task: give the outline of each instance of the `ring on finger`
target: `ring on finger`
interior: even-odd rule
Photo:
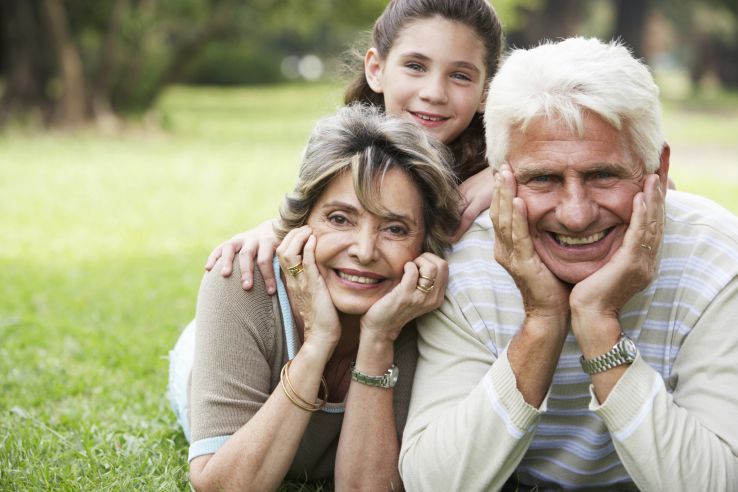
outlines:
[[[288,272],[294,277],[296,277],[301,273],[304,271],[302,262],[301,262],[287,268]]]
[[[416,289],[426,294],[430,293],[434,288],[435,287],[433,284],[427,287],[423,286],[419,284],[416,284]]]
[[[647,249],[650,253],[652,250],[652,246],[649,245],[644,243],[642,243],[640,244],[641,248]]]
[[[420,279],[424,279],[429,281],[430,282],[429,286],[431,286],[435,284],[435,278],[433,277],[431,277],[420,274],[419,277]]]

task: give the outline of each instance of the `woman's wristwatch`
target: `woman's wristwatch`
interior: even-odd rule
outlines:
[[[351,362],[351,378],[360,383],[370,386],[385,388],[392,388],[396,385],[399,375],[399,369],[394,363],[382,376],[374,376],[363,373],[355,369],[355,362]]]

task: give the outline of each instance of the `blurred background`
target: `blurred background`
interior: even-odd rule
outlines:
[[[219,85],[272,84],[292,80],[315,80],[335,77],[336,60],[362,29],[366,30],[386,4],[381,0],[315,0],[308,2],[293,0],[122,0],[6,0],[0,4],[0,63],[4,85],[0,107],[0,123],[17,118],[57,126],[93,121],[102,125],[114,125],[117,117],[142,113],[152,108],[165,89],[172,84]],[[576,34],[621,39],[649,63],[662,80],[665,98],[684,98],[694,94],[738,87],[738,0],[500,0],[493,3],[504,24],[509,45],[527,47],[544,38],[557,38]]]
[[[351,60],[346,49],[355,44],[363,55],[365,34],[386,4],[384,0],[1,0],[0,5],[0,490],[187,490],[187,444],[165,399],[169,351],[183,326],[195,316],[195,300],[208,252],[230,236],[275,216],[280,199],[293,185],[302,148],[316,120],[342,104],[343,66]],[[510,46],[526,47],[543,39],[577,34],[622,39],[651,66],[662,92],[666,131],[672,150],[670,175],[679,189],[705,195],[738,214],[738,0],[494,0]],[[284,484],[284,490],[331,490],[328,485]]]

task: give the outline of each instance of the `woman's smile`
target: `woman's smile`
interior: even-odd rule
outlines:
[[[337,310],[346,314],[364,314],[377,301],[392,290],[402,279],[405,264],[416,258],[421,252],[424,231],[421,197],[416,185],[406,173],[397,169],[389,169],[380,180],[381,192],[377,194],[376,209],[385,211],[380,216],[366,210],[356,195],[351,174],[343,173],[332,180],[315,204],[307,221],[317,240],[315,254],[317,265]]]

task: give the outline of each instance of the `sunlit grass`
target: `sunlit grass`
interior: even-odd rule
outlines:
[[[293,184],[301,151],[316,119],[332,111],[340,102],[340,89],[334,85],[239,89],[174,88],[165,95],[156,114],[160,126],[133,128],[113,137],[88,132],[40,134],[17,132],[0,136],[0,490],[187,490],[186,445],[164,398],[167,370],[166,355],[184,324],[191,319],[204,261],[211,248],[232,234],[274,215],[281,196]],[[673,147],[672,174],[680,189],[703,193],[738,213],[738,152],[734,136],[738,134],[738,107],[722,108],[716,116],[704,110],[670,105],[666,109],[667,129]]]

